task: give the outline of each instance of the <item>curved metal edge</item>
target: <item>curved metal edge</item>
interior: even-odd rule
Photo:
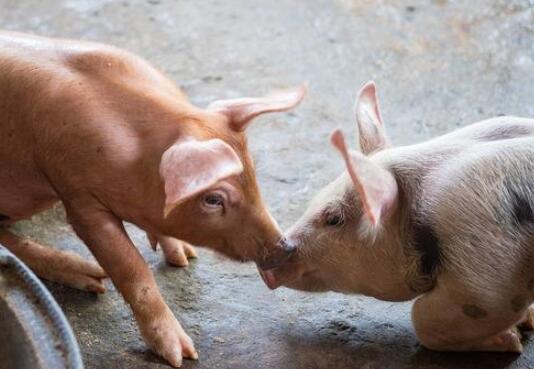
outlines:
[[[67,352],[67,364],[70,369],[82,369],[84,368],[79,347],[70,325],[64,314],[54,298],[37,276],[21,261],[5,248],[0,245],[0,265],[9,266],[13,267],[14,272],[19,275],[39,302],[49,316],[52,324],[59,334],[59,338],[65,343]]]

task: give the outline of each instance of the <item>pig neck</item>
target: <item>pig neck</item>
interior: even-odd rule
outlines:
[[[403,204],[399,202],[397,208],[387,221],[380,232],[372,247],[373,252],[366,255],[366,260],[362,260],[362,265],[366,270],[364,274],[367,277],[360,280],[372,281],[367,285],[362,287],[360,292],[382,300],[393,301],[407,301],[417,297],[420,293],[412,288],[412,276],[407,272],[412,262],[412,258],[406,252],[406,235],[404,229],[401,225],[405,222],[405,215],[401,210]]]
[[[428,219],[421,215],[421,210],[426,202],[425,184],[432,174],[438,168],[449,158],[451,153],[457,152],[459,148],[446,146],[437,149],[421,144],[384,150],[374,155],[373,160],[391,171],[396,179],[399,190],[399,199],[394,212],[384,227],[384,237],[376,242],[388,249],[396,259],[391,273],[406,287],[403,291],[408,300],[433,289],[439,273],[440,265],[439,246]]]

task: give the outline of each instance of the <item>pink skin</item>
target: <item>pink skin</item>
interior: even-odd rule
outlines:
[[[286,239],[296,247],[297,251],[285,264],[273,269],[260,271],[267,286],[273,289],[283,285],[296,289],[310,291],[322,291],[331,290],[363,293],[387,300],[403,300],[416,297],[404,284],[407,260],[403,254],[406,233],[399,226],[399,190],[395,179],[390,172],[382,167],[382,162],[386,163],[405,160],[409,163],[421,165],[421,172],[413,172],[413,182],[449,156],[456,156],[463,150],[484,142],[534,135],[533,120],[511,117],[496,118],[474,124],[424,143],[394,149],[386,136],[374,83],[369,82],[359,91],[354,111],[359,133],[360,152],[348,149],[340,131],[334,131],[330,141],[340,153],[346,165],[346,172],[319,192],[303,215],[286,233]],[[344,204],[350,214],[346,214],[352,223],[341,231],[331,231],[325,223],[325,210],[333,204]],[[429,181],[427,190],[432,191],[437,188]],[[378,231],[380,238],[373,237]]]
[[[401,301],[416,299],[412,309],[412,319],[415,331],[422,344],[429,349],[444,351],[483,351],[520,353],[523,348],[517,329],[519,323],[532,330],[532,250],[531,246],[533,157],[534,119],[514,117],[499,117],[479,122],[425,142],[409,146],[391,147],[385,135],[374,84],[368,82],[360,92],[355,111],[361,152],[349,151],[341,132],[336,130],[330,139],[345,161],[346,172],[325,187],[315,196],[302,216],[286,233],[286,240],[298,249],[286,263],[260,273],[268,287],[273,289],[282,285],[305,291],[333,291],[371,296],[382,300]]]

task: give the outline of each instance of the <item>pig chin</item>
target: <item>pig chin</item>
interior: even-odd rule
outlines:
[[[305,271],[300,266],[294,265],[286,264],[280,267],[267,270],[263,270],[258,267],[259,272],[265,284],[271,289],[275,289],[281,286],[297,290],[309,292],[318,292],[327,291],[328,289],[319,277],[317,271]]]
[[[213,249],[222,254],[232,260],[242,262],[255,262],[258,266],[263,260],[262,256],[258,256],[255,254],[261,254],[261,252],[255,253],[253,250],[257,248],[255,245],[244,246],[240,247],[225,241],[223,244]]]
[[[236,261],[245,262],[252,261],[252,258],[240,248],[234,246],[227,241],[223,241],[223,243],[214,247],[210,247],[214,250],[222,254],[226,257],[232,260]]]
[[[308,292],[325,292],[331,290],[325,284],[318,276],[318,275],[314,273],[312,274],[306,274],[301,277],[300,278],[283,284],[285,287],[297,290]]]

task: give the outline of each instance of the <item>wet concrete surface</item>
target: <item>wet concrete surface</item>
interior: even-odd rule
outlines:
[[[167,72],[201,107],[217,98],[261,94],[271,89],[309,81],[310,95],[295,112],[262,118],[248,130],[264,197],[283,228],[295,220],[313,194],[342,170],[342,162],[326,142],[330,131],[339,126],[353,135],[352,105],[357,88],[371,78],[377,82],[386,126],[395,144],[411,144],[493,115],[506,114],[534,117],[534,2],[530,0],[473,0],[469,1],[427,0],[225,0],[123,0],[64,0],[0,0],[0,27],[46,35],[96,40],[115,44],[142,55]],[[185,361],[185,368],[520,368],[534,367],[534,342],[527,342],[523,355],[476,353],[465,354],[437,353],[423,349],[415,338],[409,315],[410,304],[385,303],[365,297],[334,294],[309,294],[282,289],[270,291],[261,283],[254,266],[232,263],[204,249],[188,268],[178,269],[165,265],[161,253],[153,253],[140,230],[128,227],[133,239],[152,267],[168,303],[197,344],[201,356],[199,362]],[[87,368],[167,368],[166,364],[149,352],[141,340],[129,310],[110,283],[108,294],[97,296],[48,283],[49,287],[64,309],[79,340]],[[19,230],[37,240],[89,256],[88,251],[63,222],[60,207],[17,226]]]

